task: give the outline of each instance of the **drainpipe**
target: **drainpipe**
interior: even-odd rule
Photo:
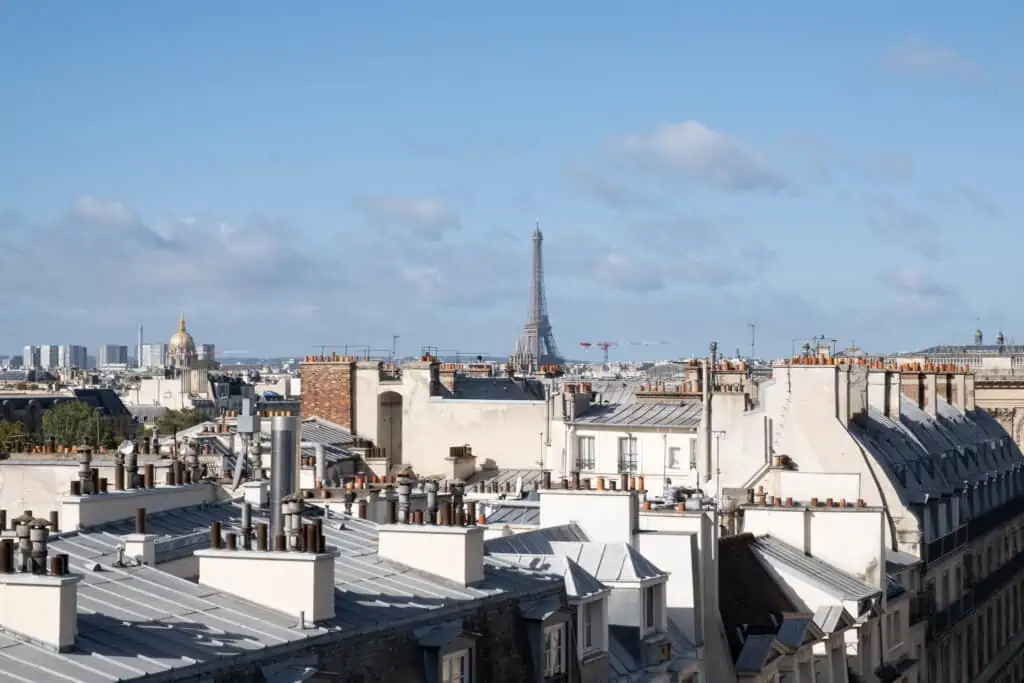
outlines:
[[[709,349],[709,359],[704,362],[703,395],[704,469],[704,480],[705,484],[711,480],[712,458],[712,401],[714,393],[713,386],[715,365],[717,361],[717,342],[711,342]]]
[[[668,433],[664,432],[662,433],[663,439],[663,488],[662,497],[664,498],[667,492],[667,466],[668,450],[667,439]]]

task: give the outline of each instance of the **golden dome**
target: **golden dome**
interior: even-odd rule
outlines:
[[[178,331],[170,338],[168,354],[183,353],[191,355],[195,353],[195,343],[191,335],[187,332],[185,319],[183,313],[180,318]]]

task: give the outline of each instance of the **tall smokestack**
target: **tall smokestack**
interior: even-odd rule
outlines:
[[[271,514],[271,532],[275,537],[286,533],[281,503],[289,496],[295,493],[298,481],[300,428],[298,418],[293,416],[273,416],[271,423],[271,496],[270,504]]]
[[[717,342],[711,342],[709,349],[709,358],[705,365],[703,388],[703,433],[704,441],[703,445],[704,455],[704,481],[708,482],[711,478],[712,460],[712,441],[713,437],[712,420],[712,407],[714,372],[717,361]],[[715,486],[720,486],[718,481]]]

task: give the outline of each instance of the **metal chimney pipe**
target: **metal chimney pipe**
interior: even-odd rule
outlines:
[[[571,486],[574,490],[578,490],[581,488],[580,483],[580,473],[577,471],[573,471],[571,474]]]
[[[30,524],[33,519],[31,511],[25,511],[22,515],[14,520],[15,531],[19,546],[20,559],[18,564],[22,572],[28,572],[31,570],[30,559],[31,550],[30,531]]]
[[[188,470],[187,483],[199,483],[201,479],[201,470],[199,458],[199,451],[195,444],[190,441],[187,446],[188,450]],[[179,484],[183,482],[179,481]]]
[[[0,531],[7,530],[7,513],[6,509],[0,509]]]
[[[141,507],[136,509],[135,514],[135,534],[146,534],[146,509]]]
[[[155,483],[154,480],[154,472],[155,472],[153,464],[146,464],[144,467],[144,474],[143,478],[144,482],[144,487],[148,489],[154,488]]]
[[[629,490],[629,474],[621,474],[619,482],[619,489],[623,491]]]
[[[90,489],[90,494],[96,494],[100,493],[99,481],[100,479],[99,472],[99,468],[92,468],[90,471],[91,480]]]
[[[274,537],[274,551],[279,552],[283,552],[287,550],[287,542],[285,534],[276,534]]]
[[[286,497],[295,493],[298,481],[300,424],[298,418],[291,416],[274,416],[271,421],[271,494],[270,498],[271,520],[271,530],[275,537],[286,533],[282,508],[282,503]]]
[[[426,520],[428,524],[436,524],[438,513],[438,501],[437,496],[438,486],[436,481],[430,480],[425,484],[426,498],[426,503],[427,511]]]
[[[91,449],[81,447],[78,451],[79,472],[78,477],[80,484],[80,488],[82,495],[87,495],[93,492],[91,488],[92,476],[91,462],[92,456]]]
[[[476,506],[476,502],[471,500],[466,503],[466,513],[467,521],[470,526],[475,526],[477,522]]]
[[[366,499],[360,499],[357,504],[357,517],[361,519],[367,519],[368,515],[368,504]]]
[[[542,488],[546,490],[551,489],[551,472],[548,470],[544,470],[542,473]]]
[[[114,486],[115,490],[120,491],[124,490],[125,486],[125,482],[124,469],[120,463],[114,465]]]
[[[242,540],[242,547],[246,550],[250,550],[252,545],[252,516],[251,503],[244,502],[242,506],[241,519],[241,525],[240,529]]]
[[[702,429],[704,441],[703,445],[704,465],[704,481],[708,482],[712,476],[712,442],[713,438],[712,417],[712,406],[714,391],[714,381],[715,367],[717,363],[717,342],[712,342],[709,346],[709,361],[706,361],[703,382]]]
[[[268,525],[265,523],[259,523],[256,528],[256,545],[258,551],[268,551]]]
[[[228,532],[225,537],[226,541],[226,549],[232,551],[237,550],[237,538],[235,532]]]
[[[318,443],[314,445],[315,455],[315,476],[314,485],[318,486],[326,480],[327,465],[324,444]]]
[[[411,480],[405,477],[400,477],[398,481],[398,509],[399,517],[398,522],[405,524],[410,523],[410,504]]]
[[[210,546],[214,549],[221,549],[221,525],[219,521],[215,521],[211,523],[210,538]]]
[[[47,569],[47,542],[49,533],[47,521],[40,519],[36,519],[31,521],[30,531],[31,553],[31,573],[36,574],[45,574]]]
[[[305,534],[305,543],[304,548],[307,553],[316,553],[318,550],[318,540],[316,527],[312,524],[306,524],[304,528]]]
[[[466,526],[466,517],[464,508],[461,504],[455,508],[455,526],[461,527]]]
[[[125,464],[126,472],[127,485],[130,489],[134,489],[138,488],[138,448],[132,448],[130,453],[127,455]]]
[[[59,512],[55,510],[49,513],[49,525],[50,529],[53,533],[57,533],[59,530]]]

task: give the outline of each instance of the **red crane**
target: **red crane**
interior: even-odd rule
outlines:
[[[580,346],[588,349],[595,346],[601,349],[603,353],[603,362],[606,366],[609,361],[609,349],[619,346],[619,343],[614,341],[603,341],[594,343],[592,342],[585,341],[580,343]]]

